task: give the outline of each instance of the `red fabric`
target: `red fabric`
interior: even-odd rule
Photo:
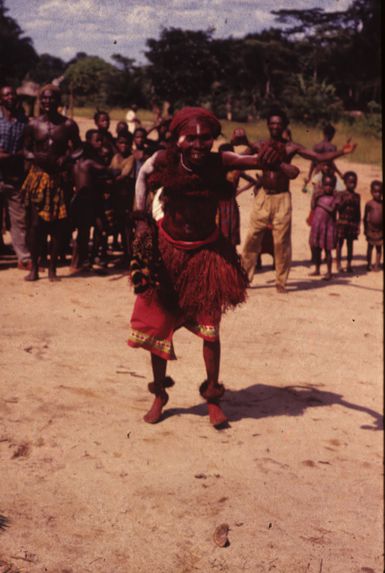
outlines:
[[[168,360],[172,360],[176,359],[173,343],[173,332],[182,326],[184,326],[191,331],[204,340],[213,341],[217,340],[219,336],[219,323],[215,323],[211,318],[202,314],[196,317],[196,320],[185,321],[181,312],[168,312],[160,302],[156,290],[151,292],[137,296],[136,298],[131,320],[131,330],[128,341],[128,345],[134,348],[141,347],[162,358]]]
[[[219,229],[215,227],[215,231],[208,237],[204,240],[196,241],[184,241],[173,239],[164,229],[162,224],[163,218],[158,221],[159,234],[163,236],[166,240],[176,248],[184,251],[195,250],[201,247],[209,244],[214,242],[218,239],[219,235]]]
[[[176,113],[173,118],[170,125],[170,130],[173,135],[178,136],[190,120],[195,119],[210,126],[212,130],[214,137],[218,137],[221,132],[221,124],[213,113],[205,108],[197,107],[185,107]]]

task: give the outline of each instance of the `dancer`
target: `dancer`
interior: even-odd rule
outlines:
[[[150,424],[160,420],[163,408],[169,399],[166,389],[174,383],[166,375],[167,360],[175,358],[172,338],[175,330],[183,325],[203,339],[203,354],[207,378],[200,388],[200,394],[207,401],[210,421],[216,428],[228,421],[218,402],[224,393],[224,385],[219,383],[220,355],[219,327],[222,314],[245,300],[247,281],[234,248],[218,231],[215,221],[219,200],[234,196],[234,187],[226,181],[226,172],[231,170],[259,168],[264,165],[277,170],[284,170],[290,178],[298,175],[298,168],[281,162],[280,150],[268,145],[258,156],[240,156],[231,152],[211,153],[214,140],[221,132],[221,125],[212,113],[202,108],[184,108],[174,116],[170,128],[174,144],[165,151],[159,151],[146,162],[140,172],[136,189],[136,202],[139,209],[134,246],[134,259],[131,265],[133,283],[138,294],[131,321],[131,331],[128,344],[133,347],[143,347],[151,352],[154,380],[149,386],[149,391],[155,394],[154,404],[143,419]],[[163,187],[162,200],[164,217],[158,222],[157,234],[148,229],[155,226],[145,217],[147,190]]]

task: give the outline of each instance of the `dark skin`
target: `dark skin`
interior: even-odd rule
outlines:
[[[182,240],[191,241],[199,240],[208,236],[216,228],[215,218],[218,204],[216,200],[211,198],[198,198],[185,204],[182,201],[171,209],[165,208],[165,215],[163,221],[163,227],[173,238]],[[180,151],[182,165],[185,169],[193,171],[198,174],[205,169],[214,141],[214,135],[210,126],[203,122],[192,119],[183,129],[179,135],[177,144]],[[220,357],[220,340],[212,341],[203,341],[203,355],[207,377],[207,383],[208,411],[211,424],[218,428],[228,420],[218,403],[213,403],[209,398],[215,398],[222,387],[219,383]],[[152,354],[152,364],[155,386],[155,399],[150,409],[144,417],[145,422],[155,423],[160,420],[163,408],[169,399],[162,383],[166,374],[167,361]],[[258,155],[243,156],[230,152],[223,152],[221,156],[224,171],[242,170],[259,168],[277,160],[277,153],[273,150],[268,148]],[[285,178],[295,178],[299,172],[298,168],[285,162],[277,165],[276,169],[285,173]],[[141,232],[139,227],[136,232]]]
[[[377,225],[381,225],[383,216],[383,184],[379,182],[377,183],[372,183],[371,188],[371,192],[373,199],[366,204],[364,216],[364,226],[365,236],[367,233],[368,222],[371,222]],[[376,255],[374,268],[372,265],[372,254],[374,245],[368,242],[367,255],[367,270],[369,271],[373,270],[377,272],[380,270],[380,266],[382,254],[382,245],[375,245]]]
[[[346,270],[349,274],[353,272],[352,266],[353,252],[353,239],[346,239],[347,249],[347,266]],[[357,186],[357,176],[353,175],[348,175],[345,180],[346,191],[347,189],[350,193],[354,193]],[[342,272],[341,259],[342,261],[342,251],[344,239],[338,239],[336,259],[337,259],[337,268],[338,272]]]
[[[125,264],[130,258],[132,238],[132,222],[127,213],[128,208],[132,209],[132,197],[133,191],[130,185],[132,178],[132,173],[134,169],[134,161],[131,161],[131,164],[126,166],[115,178],[116,188],[115,187],[116,208],[116,214],[118,221],[118,229],[121,233],[123,246],[124,257],[122,263]],[[129,141],[126,137],[118,137],[116,145],[118,153],[123,160],[131,156],[131,147]],[[131,198],[131,205],[129,205],[130,201]]]
[[[356,146],[348,142],[341,151],[324,153],[320,154],[299,144],[289,140],[285,139],[284,134],[287,127],[282,117],[278,115],[272,115],[268,120],[267,124],[270,134],[270,141],[284,144],[285,148],[285,161],[289,165],[296,154],[306,159],[319,162],[324,161],[332,161],[338,157],[353,152]],[[290,179],[284,170],[274,171],[267,167],[262,168],[262,185],[265,190],[274,190],[280,192],[284,192],[289,190],[289,183]],[[266,142],[262,141],[256,143],[250,144],[243,129],[234,130],[232,143],[237,144],[246,144],[252,149],[258,152]]]
[[[88,144],[93,151],[93,157],[81,158],[77,161],[74,167],[74,181],[76,193],[87,193],[88,190],[94,190],[96,178],[102,174],[106,174],[106,169],[101,152],[103,145],[103,137],[98,133],[94,133],[89,140]],[[88,253],[88,245],[91,222],[84,216],[80,222],[79,220],[77,237],[74,245],[71,263],[70,273],[73,274],[81,270]],[[96,227],[102,227],[102,223],[96,218],[95,223]]]
[[[315,208],[318,199],[322,194],[329,195],[333,195],[335,186],[335,180],[331,177],[325,176],[323,182],[323,191],[322,191],[313,197],[313,203],[312,208]],[[325,280],[329,281],[332,277],[332,253],[330,249],[325,249],[325,255],[327,266],[327,272],[323,278]],[[315,264],[316,268],[314,272],[310,276],[320,276],[321,256],[321,249],[317,247],[314,251],[315,259]],[[323,204],[323,208],[333,214],[333,209]]]
[[[31,120],[25,131],[25,158],[48,173],[52,174],[65,170],[72,160],[79,156],[81,152],[81,144],[78,127],[75,122],[59,113],[58,108],[60,101],[58,93],[51,89],[46,88],[40,96],[40,116]],[[32,270],[24,280],[35,281],[39,279],[38,268],[38,260],[43,248],[43,242],[45,238],[45,224],[36,213],[33,213],[30,232],[32,263]],[[64,230],[62,220],[50,222],[51,252],[49,268],[49,277],[51,281],[57,280],[56,273],[57,259]]]
[[[22,150],[12,154],[0,148],[0,163],[3,174],[6,179],[11,178],[18,177],[18,175],[23,168],[24,151]],[[17,96],[15,90],[9,86],[4,86],[0,91],[0,104],[2,115],[7,121],[11,121],[16,118],[17,106]]]

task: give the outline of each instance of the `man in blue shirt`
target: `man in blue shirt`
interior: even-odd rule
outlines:
[[[31,256],[26,244],[26,214],[21,195],[20,188],[24,178],[24,158],[23,145],[24,131],[28,120],[23,113],[19,113],[17,109],[17,97],[14,88],[7,86],[0,88],[0,188],[8,206],[11,227],[10,229],[12,244],[18,259],[18,268],[23,269],[29,268]]]

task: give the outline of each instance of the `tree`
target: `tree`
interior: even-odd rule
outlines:
[[[148,39],[146,43],[148,49],[145,54],[150,63],[147,72],[152,83],[155,95],[163,100],[167,100],[174,104],[184,105],[189,104],[196,104],[205,100],[209,96],[214,77],[215,61],[211,50],[213,30],[199,31],[184,30],[176,28],[166,28],[161,31],[160,40]]]
[[[60,58],[45,53],[40,55],[37,64],[27,73],[27,78],[42,85],[62,76],[63,76],[66,68],[66,63]]]
[[[34,49],[31,39],[26,36],[15,20],[7,15],[8,10],[5,5],[4,0],[0,0],[0,44],[2,47],[0,54],[0,76],[2,85],[9,83],[13,85],[21,81],[29,70],[37,63],[38,57]]]
[[[312,75],[314,79],[325,79],[335,85],[338,95],[343,98],[347,105],[364,107],[369,100],[380,101],[381,93],[380,67],[381,51],[380,2],[376,0],[354,0],[349,8],[345,11],[326,12],[319,8],[303,10],[286,9],[272,12],[281,24],[285,24],[284,35],[293,42],[300,55],[302,74]]]
[[[115,63],[119,73],[113,79],[111,84],[110,101],[112,105],[127,106],[134,104],[140,106],[144,106],[149,103],[144,93],[144,75],[143,70],[135,65],[135,60],[124,56],[120,54],[113,54],[112,58]]]
[[[325,81],[320,82],[313,78],[305,79],[300,73],[289,80],[282,94],[281,101],[288,111],[288,115],[292,118],[305,123],[312,125],[333,121],[337,121],[341,116],[343,109],[342,101],[337,97],[335,87]]]
[[[108,105],[110,101],[111,86],[118,76],[119,72],[114,66],[108,63],[101,58],[96,56],[88,56],[86,55],[79,58],[66,69],[63,85],[64,89],[68,89],[73,95],[79,105],[84,105],[90,103],[97,106]]]

